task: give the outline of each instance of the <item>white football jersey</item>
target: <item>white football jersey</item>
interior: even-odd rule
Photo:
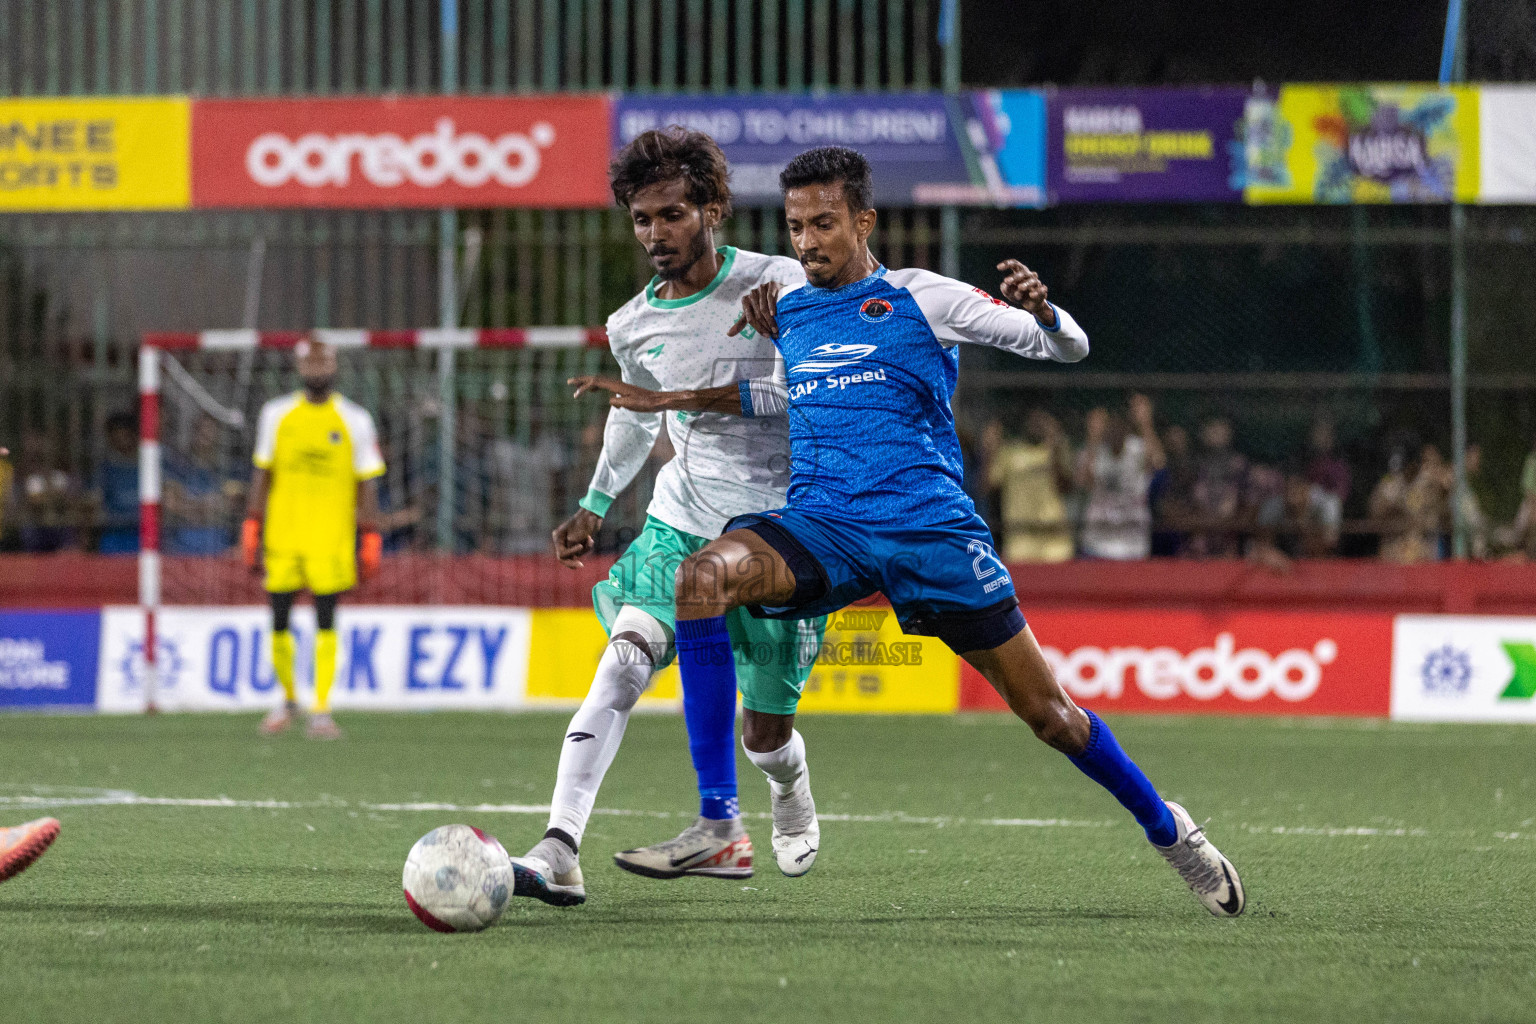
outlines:
[[[627,487],[645,462],[664,422],[677,455],[659,472],[648,514],[684,532],[711,538],[718,536],[731,516],[783,506],[790,470],[787,418],[782,415],[748,418],[736,415],[686,412],[642,413],[612,408],[606,424],[602,451],[586,503],[604,506]],[[675,391],[709,388],[751,379],[782,375],[782,364],[774,343],[749,329],[733,337],[727,333],[740,317],[742,296],[763,282],[774,281],[789,288],[805,281],[798,261],[726,247],[719,249],[723,262],[719,273],[705,289],[684,299],[666,300],[655,297],[655,281],[613,314],[606,323],[610,346],[626,382],[652,390]]]

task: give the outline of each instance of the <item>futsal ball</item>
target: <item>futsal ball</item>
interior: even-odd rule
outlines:
[[[429,928],[442,932],[478,931],[494,923],[506,908],[512,883],[512,867],[508,853],[494,837],[469,825],[456,824],[436,828],[419,839],[412,848],[405,863],[402,881],[405,899],[413,914]]]

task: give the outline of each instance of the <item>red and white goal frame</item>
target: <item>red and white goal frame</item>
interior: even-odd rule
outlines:
[[[440,351],[480,349],[560,348],[607,348],[607,335],[602,328],[566,327],[534,327],[530,328],[376,330],[354,329],[317,329],[312,332],[233,329],[192,332],[149,332],[141,336],[138,363],[139,418],[140,548],[138,563],[139,603],[144,616],[144,656],[146,672],[146,710],[156,710],[157,685],[156,620],[161,606],[162,584],[161,535],[162,468],[161,451],[161,353],[203,350],[293,350],[308,333],[338,349],[418,349]]]

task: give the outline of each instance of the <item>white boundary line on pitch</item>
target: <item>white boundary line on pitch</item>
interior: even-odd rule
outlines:
[[[374,812],[441,812],[481,814],[542,815],[550,813],[549,804],[458,804],[442,802],[352,803],[338,799],[303,801],[237,799],[226,797],[198,798],[149,797],[122,790],[71,790],[91,795],[62,796],[32,795],[0,795],[0,808],[46,808],[131,806],[260,810],[353,809]],[[964,825],[1034,828],[1108,828],[1126,824],[1118,821],[1095,821],[1048,818],[971,818],[960,816],[916,816],[897,811],[874,814],[819,814],[824,822],[909,824],[942,827]],[[1367,838],[1424,837],[1430,834],[1427,829],[1398,827],[1263,826],[1243,824],[1236,827],[1247,834],[1316,837],[1360,837]],[[690,817],[676,812],[597,808],[594,815],[667,819]],[[1493,832],[1494,837],[1506,841],[1534,835],[1529,831]],[[757,812],[744,816],[768,821],[769,813]]]
[[[202,798],[149,797],[126,791],[109,791],[96,795],[76,796],[17,795],[0,797],[0,807],[48,808],[53,807],[128,806],[289,810],[296,809],[353,809],[377,812],[442,812],[488,814],[547,815],[552,808],[542,804],[483,804],[466,805],[438,802],[380,803],[358,802],[354,804],[339,800],[312,801],[244,800],[225,797]],[[1112,827],[1116,822],[1059,819],[1009,818],[976,819],[948,816],[913,816],[898,811],[878,814],[820,814],[821,821],[856,823],[891,823],[945,826],[953,824],[976,824],[1019,827]],[[593,815],[659,818],[684,817],[674,812],[597,808]],[[767,812],[756,812],[745,816],[765,820],[771,818]]]

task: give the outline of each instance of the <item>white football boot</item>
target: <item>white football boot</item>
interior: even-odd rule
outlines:
[[[1202,826],[1197,826],[1186,810],[1176,802],[1165,801],[1176,822],[1178,839],[1170,847],[1153,846],[1179,874],[1208,911],[1217,917],[1235,917],[1243,913],[1245,905],[1245,893],[1237,871],[1204,835]]]
[[[676,838],[651,846],[618,852],[613,859],[623,869],[649,878],[672,879],[691,875],[732,879],[749,879],[753,873],[753,847],[740,819],[716,820],[700,817]]]
[[[809,872],[815,862],[820,842],[820,830],[806,768],[790,792],[782,796],[777,793],[777,785],[770,781],[773,827],[771,844],[777,864],[783,874],[789,877],[799,877]]]
[[[537,899],[553,906],[564,907],[582,905],[586,900],[584,881],[577,855],[557,839],[545,838],[522,857],[511,857],[514,874],[513,895]]]

